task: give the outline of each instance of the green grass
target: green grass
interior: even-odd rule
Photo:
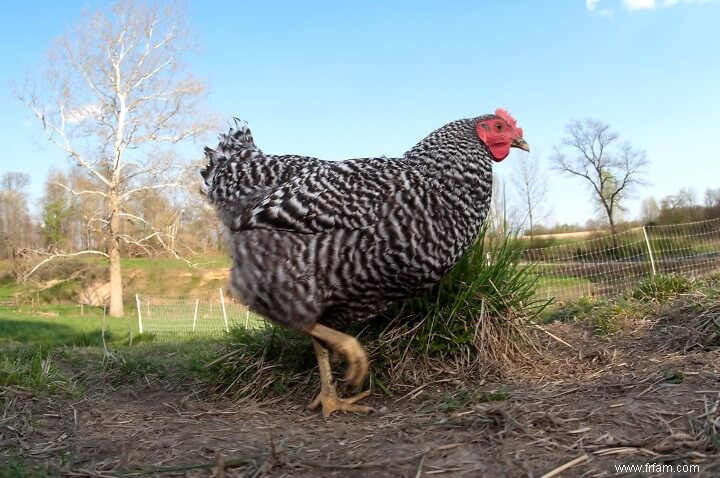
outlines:
[[[557,321],[581,323],[591,326],[599,337],[607,337],[631,327],[634,322],[651,315],[661,307],[671,303],[682,294],[701,297],[707,302],[720,299],[720,273],[713,273],[701,278],[691,279],[677,274],[659,275],[645,279],[624,295],[612,298],[584,296],[553,308],[546,309],[541,316],[541,321],[545,323]]]
[[[75,306],[41,306],[39,307],[23,307],[18,310],[6,309],[0,309],[0,350],[5,346],[10,346],[20,343],[45,347],[98,345],[102,343],[101,335],[102,327],[102,310],[95,308],[86,307],[83,316],[80,315],[80,308]],[[106,317],[106,341],[119,341],[126,340],[132,327],[133,333],[137,335],[137,324],[134,319],[126,318],[119,319]]]
[[[624,330],[632,325],[633,321],[645,316],[651,311],[647,303],[625,298],[612,299],[584,297],[558,308],[547,311],[543,316],[543,322],[563,321],[588,324],[598,337],[607,337]]]
[[[571,289],[582,288],[586,289],[592,287],[593,282],[589,279],[584,277],[564,277],[549,275],[539,275],[537,284],[537,288],[541,289],[550,287],[555,288],[566,288]],[[537,273],[540,268],[541,270],[541,265],[537,265],[535,269]]]
[[[50,478],[59,476],[59,470],[47,465],[40,465],[32,464],[25,458],[19,455],[15,455],[8,458],[0,464],[0,478]]]
[[[585,296],[558,307],[546,310],[542,315],[542,322],[560,321],[582,323],[591,326],[599,337],[607,337],[626,330],[637,321],[653,314],[658,308],[675,300],[682,294],[696,294],[708,301],[717,299],[720,295],[720,273],[694,280],[675,274],[669,275],[659,275],[643,280],[625,295],[612,298],[601,297],[595,298]]]
[[[57,367],[54,362],[55,356],[53,352],[49,352],[38,347],[20,347],[4,351],[0,356],[0,385],[7,386],[15,385],[38,392],[55,394],[59,393],[76,397],[81,393],[77,382],[74,378]]]
[[[130,347],[125,345],[116,347],[108,354],[99,349],[86,349],[83,353],[83,360],[101,364],[103,374],[106,380],[115,385],[121,385],[137,381],[142,381],[148,383],[157,380],[166,380],[178,383],[182,383],[201,379],[212,382],[212,377],[208,371],[207,364],[217,357],[219,349],[217,341],[207,340],[195,340],[186,342],[170,343],[158,343],[148,342]],[[78,351],[71,351],[69,357],[78,356]]]
[[[16,282],[14,277],[11,273],[9,269],[5,268],[9,266],[5,262],[0,268],[0,298],[6,298],[13,297],[13,295],[17,293],[21,293],[25,291],[25,287],[23,285]]]
[[[81,317],[79,308],[68,306],[45,306],[33,308],[22,308],[18,310],[0,310],[0,385],[16,385],[43,393],[56,393],[73,394],[78,393],[78,387],[75,379],[56,366],[57,355],[72,347],[86,348],[95,346],[99,351],[102,344],[102,311],[90,308],[85,308],[85,314]],[[116,342],[129,335],[130,324],[125,320],[107,318],[105,336],[106,343]]]
[[[153,257],[154,258],[139,257],[137,258],[125,258],[121,259],[121,267],[132,269],[138,269],[149,270],[153,269],[174,270],[186,270],[190,271],[195,269],[185,261],[173,258]],[[208,269],[225,268],[231,266],[231,260],[226,256],[210,256],[196,259],[192,258],[188,260],[199,269]]]
[[[216,272],[226,271],[230,265],[230,259],[223,257],[199,258],[191,265],[184,261],[170,258],[128,258],[122,260],[122,268],[125,286],[123,291],[125,304],[132,304],[135,299],[135,294],[162,296],[188,296],[199,293],[205,294],[211,291],[215,291],[226,286],[227,280],[222,273],[219,277]],[[211,278],[206,277],[208,273],[213,273]]]
[[[663,301],[678,295],[689,291],[692,287],[692,280],[688,277],[677,274],[661,274],[647,278],[638,284],[633,294],[633,298],[646,301]]]
[[[218,356],[217,341],[205,339],[188,340],[183,342],[165,343],[154,342],[149,334],[135,335],[132,346],[128,345],[129,327],[138,327],[133,320],[106,318],[105,347],[101,337],[102,311],[92,310],[81,317],[78,310],[71,307],[43,307],[42,310],[34,310],[0,313],[0,386],[20,386],[41,393],[73,395],[79,393],[82,377],[99,372],[110,384],[119,385],[141,380],[147,382],[157,379],[171,379],[180,383],[209,376],[204,365]],[[57,314],[48,317],[38,314]]]

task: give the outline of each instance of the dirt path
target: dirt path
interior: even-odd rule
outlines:
[[[557,324],[549,330],[570,346],[549,338],[542,365],[518,370],[514,383],[455,386],[452,381],[428,385],[402,397],[370,399],[380,412],[370,416],[334,416],[327,421],[302,409],[302,397],[263,404],[236,402],[205,396],[177,384],[140,382],[117,390],[102,382],[91,386],[81,401],[39,396],[16,388],[3,390],[5,409],[0,425],[0,455],[19,448],[24,458],[48,465],[67,476],[138,476],[137,471],[165,470],[143,476],[214,476],[210,464],[223,460],[227,466],[223,476],[356,476],[361,477],[502,476],[541,476],[568,464],[561,476],[616,476],[616,466],[634,464],[648,468],[622,476],[720,476],[720,350],[714,347],[688,351],[670,322],[649,322],[633,326],[633,333],[608,341],[597,339],[580,327]],[[663,466],[698,465],[692,473],[655,473]]]

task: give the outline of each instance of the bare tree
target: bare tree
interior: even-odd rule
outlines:
[[[655,222],[659,218],[660,214],[660,207],[657,201],[654,197],[647,197],[642,201],[641,205],[641,209],[640,218],[643,224],[649,224]]]
[[[632,193],[635,186],[643,183],[642,174],[648,164],[645,152],[634,148],[627,142],[619,143],[619,136],[610,130],[608,125],[596,120],[574,121],[567,126],[567,135],[556,148],[552,159],[557,169],[570,175],[580,177],[590,185],[593,197],[599,208],[607,218],[612,234],[616,233],[616,219],[619,213],[623,211],[623,201]]]
[[[660,204],[660,213],[658,221],[661,224],[679,224],[684,222],[697,221],[704,219],[706,211],[703,207],[697,204],[697,199],[695,191],[689,187],[684,187],[679,190],[677,194],[667,196],[661,199]]]
[[[121,269],[120,260],[122,249],[131,243],[140,248],[150,240],[162,239],[163,232],[146,219],[133,213],[128,206],[133,198],[153,190],[176,186],[177,161],[169,161],[167,150],[181,142],[204,133],[211,125],[210,116],[200,107],[206,94],[203,83],[189,74],[182,58],[194,47],[185,28],[182,8],[172,3],[146,5],[130,1],[119,0],[108,10],[85,14],[77,26],[58,39],[49,53],[39,80],[23,98],[40,121],[49,140],[61,148],[69,158],[88,172],[91,179],[86,190],[65,186],[75,196],[100,198],[103,208],[91,219],[104,225],[106,243],[104,251],[86,251],[108,255],[110,267],[110,316],[123,316]],[[127,234],[128,221],[145,226],[144,232],[138,236]]]
[[[705,200],[704,200],[706,211],[706,215],[707,219],[716,218],[720,217],[720,188],[708,188],[705,193]]]
[[[547,184],[538,167],[538,161],[530,155],[519,155],[513,163],[515,166],[515,173],[512,178],[513,185],[520,199],[521,205],[521,209],[524,213],[523,226],[527,223],[531,242],[531,244],[534,238],[534,228],[537,222],[543,218],[546,213]]]
[[[506,182],[499,176],[493,174],[492,192],[491,201],[486,222],[489,226],[492,233],[502,235],[516,231],[519,227],[518,212],[507,199],[507,191]]]

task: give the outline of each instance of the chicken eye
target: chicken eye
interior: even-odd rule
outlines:
[[[501,131],[502,131],[503,127],[502,123],[498,122],[495,124],[495,128],[498,132]]]

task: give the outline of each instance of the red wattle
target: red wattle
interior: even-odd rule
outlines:
[[[494,160],[497,162],[504,160],[509,154],[510,150],[510,143],[498,143],[496,144],[488,145],[488,149],[489,148]]]

